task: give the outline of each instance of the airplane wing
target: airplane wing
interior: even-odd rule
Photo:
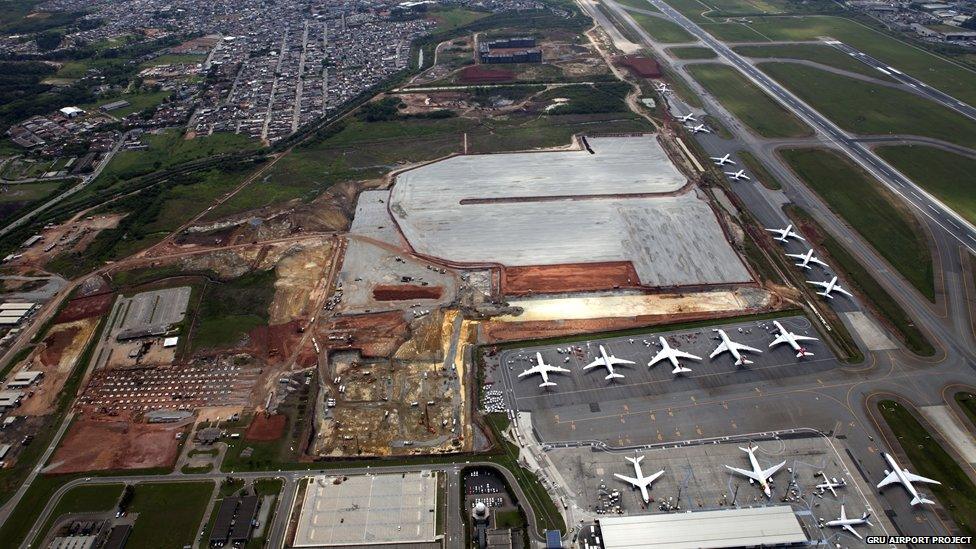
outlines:
[[[561,372],[566,373],[570,372],[570,370],[562,367],[554,366],[548,366],[548,364],[544,371],[551,372]]]
[[[823,267],[828,267],[828,264],[827,264],[823,261],[815,257],[810,257],[809,262],[817,264]]]
[[[540,368],[536,366],[528,369],[520,373],[520,374],[516,377],[521,378],[525,376],[534,374],[542,372]]]
[[[760,475],[767,479],[769,478],[776,472],[786,464],[786,460],[780,463],[762,471]]]
[[[815,281],[806,281],[807,283],[818,286],[825,289],[829,286],[829,282]],[[837,289],[836,286],[835,289]]]
[[[806,258],[805,254],[792,254],[788,253],[784,256],[799,259],[804,259]],[[810,261],[813,261],[812,257]]]
[[[709,358],[713,358],[723,352],[730,350],[724,340],[709,356]]]
[[[875,487],[877,488],[881,488],[888,485],[899,482],[898,476],[897,476],[896,472],[892,471]]]
[[[741,344],[733,342],[732,344],[734,348],[740,351],[748,351],[756,353],[762,353],[762,351],[758,349]]]
[[[658,478],[664,473],[664,469],[659,471],[647,477],[644,477],[644,479],[647,483],[649,485]]]
[[[583,367],[583,370],[587,370],[596,367],[600,366],[604,366],[606,365],[602,358],[602,357],[598,358],[597,358],[592,362]]]
[[[680,358],[686,358],[692,360],[701,360],[701,357],[685,352],[678,350],[673,350],[672,352],[675,357]]]
[[[793,339],[799,341],[818,341],[818,339],[814,337],[793,334]]]
[[[941,482],[914,474],[909,472],[906,469],[904,472],[905,476],[908,480],[912,482],[916,482],[934,484],[941,484]]]
[[[654,365],[662,360],[667,359],[670,355],[667,349],[662,349],[653,357],[649,363],[649,367]]]
[[[847,519],[846,514],[845,506],[843,504],[841,507],[841,512],[839,520],[844,521]]]
[[[842,527],[860,539],[863,539],[861,535],[857,532],[855,528],[854,527],[848,524],[846,524]]]
[[[833,289],[833,290],[843,294],[850,297],[854,296],[849,292],[838,285],[835,285]]]
[[[770,348],[774,346],[780,344],[787,343],[791,340],[784,334],[779,334],[775,338],[769,345]]]
[[[610,359],[611,364],[635,364],[635,362],[633,361],[622,359],[615,357],[611,356]]]
[[[641,487],[642,483],[638,479],[615,473],[614,476],[617,478],[633,485],[636,487]]]
[[[730,470],[739,474],[760,482],[761,482],[765,479],[761,479],[758,475],[752,471],[733,467],[726,465],[725,467]]]

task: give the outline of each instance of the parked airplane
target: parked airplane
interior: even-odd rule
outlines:
[[[644,478],[640,463],[644,459],[644,455],[633,458],[629,457],[624,458],[632,463],[635,471],[635,477],[630,477],[615,473],[614,476],[619,479],[631,484],[635,487],[640,489],[644,503],[649,503],[650,499],[648,489],[654,481],[663,474],[664,469]]]
[[[730,152],[721,157],[710,157],[714,164],[721,166],[729,164],[730,165],[734,165],[737,163],[730,158]]]
[[[777,345],[785,343],[789,345],[796,353],[796,358],[801,358],[805,356],[813,356],[813,353],[808,352],[805,348],[798,344],[799,341],[819,341],[814,337],[799,335],[792,333],[785,329],[779,321],[773,321],[779,333],[769,346],[771,348]]]
[[[662,82],[658,84],[656,88],[655,88],[657,92],[662,93],[668,93],[672,91],[668,86],[667,84]]]
[[[866,510],[863,514],[861,518],[847,518],[845,508],[845,507],[842,503],[841,510],[841,515],[838,519],[826,522],[825,525],[831,527],[841,527],[848,531],[860,539],[863,539],[861,535],[855,530],[854,526],[867,524],[867,525],[871,525],[868,519],[870,515]]]
[[[791,224],[784,229],[766,229],[767,232],[777,233],[779,235],[773,238],[781,242],[788,242],[791,237],[796,238],[802,241],[806,241],[803,237],[797,233],[793,231],[793,225]]]
[[[853,297],[851,293],[844,289],[837,283],[839,277],[835,276],[829,281],[806,281],[809,283],[823,288],[824,290],[816,293],[819,295],[832,299],[833,297],[831,292],[836,291],[849,297]]]
[[[748,360],[741,355],[740,351],[747,351],[757,353],[762,353],[762,351],[745,345],[736,343],[730,339],[724,330],[720,329],[713,330],[718,333],[722,341],[717,347],[708,357],[713,358],[718,355],[727,351],[735,358],[735,365],[740,366],[753,363]]]
[[[900,483],[908,492],[914,498],[910,501],[912,506],[924,503],[927,504],[934,504],[933,501],[925,498],[919,494],[913,484],[915,482],[937,484],[941,484],[941,482],[910,473],[907,469],[902,469],[890,454],[883,453],[885,460],[889,463],[891,470],[885,470],[886,477],[877,485],[878,489],[896,482]]]
[[[819,484],[815,487],[823,491],[829,489],[835,498],[838,497],[836,493],[835,488],[840,487],[846,487],[846,480],[842,479],[838,482],[836,478],[834,479],[829,479],[825,473],[821,471],[820,473],[824,478],[824,483]]]
[[[712,133],[704,124],[699,124],[695,126],[685,125],[685,128],[694,133]]]
[[[804,254],[784,254],[788,257],[800,260],[800,262],[794,265],[805,269],[810,269],[810,263],[813,263],[825,268],[829,268],[827,264],[814,256],[814,251],[812,248]]]
[[[750,180],[750,177],[745,174],[744,170],[739,170],[736,172],[725,172],[725,174],[735,181],[742,180],[742,179],[746,180]]]
[[[691,372],[691,369],[682,366],[677,359],[682,358],[701,361],[700,357],[672,348],[664,337],[659,336],[659,340],[662,348],[651,360],[648,364],[649,368],[662,360],[667,359],[670,361],[673,367],[672,374],[676,375],[680,373],[684,373]]]
[[[685,115],[677,117],[678,120],[683,123],[688,123],[686,122],[692,121],[697,122],[697,120],[693,114],[694,113],[690,113]]]
[[[521,378],[528,375],[540,374],[544,383],[539,384],[539,387],[553,387],[557,384],[549,381],[548,374],[552,372],[560,372],[567,373],[571,371],[569,369],[550,365],[545,363],[540,352],[536,352],[537,361],[536,365],[524,371],[517,376]]]
[[[602,366],[606,368],[609,374],[604,378],[608,380],[625,377],[623,375],[615,373],[613,366],[619,364],[636,364],[632,361],[617,358],[612,355],[608,355],[604,347],[600,344],[599,348],[601,356],[597,358],[589,364],[583,367],[584,371],[595,367]]]
[[[771,496],[771,488],[768,482],[771,478],[786,462],[786,460],[765,470],[761,469],[755,456],[755,452],[759,447],[751,445],[747,448],[739,448],[748,454],[752,470],[751,471],[737,468],[726,465],[727,469],[749,478],[750,485],[758,481],[768,499]]]

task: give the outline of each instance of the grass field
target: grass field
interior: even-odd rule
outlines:
[[[66,492],[53,510],[49,519],[41,529],[35,539],[36,543],[43,540],[46,534],[61,516],[70,513],[108,511],[113,509],[122,493],[123,483],[103,484],[87,486],[78,486]]]
[[[450,9],[443,9],[433,10],[429,13],[438,23],[437,32],[446,32],[467,25],[491,14],[488,12],[468,10],[459,8],[452,8]]]
[[[742,161],[746,169],[753,174],[758,181],[764,186],[772,190],[778,190],[782,189],[782,185],[780,181],[772,175],[760,161],[748,151],[740,150],[736,154]]]
[[[538,116],[534,115],[514,115],[482,122],[465,118],[395,120],[372,122],[350,119],[333,134],[304,147],[298,147],[279,161],[262,177],[207,215],[206,219],[213,220],[257,208],[281,204],[291,200],[310,201],[330,186],[340,182],[376,179],[398,166],[435,159],[462,151],[464,137],[467,133],[469,153],[496,152],[566,145],[576,132],[622,132],[653,131],[653,127],[645,120],[629,113]]]
[[[652,12],[660,13],[660,11],[654,6],[645,0],[616,0],[617,3],[623,6],[628,7],[640,9]]]
[[[185,482],[141,484],[136,487],[134,496],[129,508],[131,513],[139,513],[126,547],[142,549],[171,549],[191,544],[197,537],[197,530],[201,523],[206,506],[214,488],[213,482]]]
[[[215,282],[207,285],[196,320],[192,336],[192,343],[194,350],[205,348],[220,348],[234,345],[244,337],[246,333],[255,328],[266,324],[268,320],[268,312],[274,293],[275,270],[271,269],[266,271],[256,271],[226,282]]]
[[[976,427],[976,395],[968,392],[959,392],[954,395],[954,398],[960,406],[968,419],[973,426]]]
[[[74,180],[56,180],[33,183],[0,186],[0,220],[14,219],[18,214],[26,213],[29,207],[57,194],[71,185]]]
[[[707,47],[687,46],[685,47],[676,47],[668,48],[667,52],[676,58],[681,59],[697,60],[698,59],[713,59],[717,57],[717,53],[712,49]]]
[[[811,61],[846,71],[861,74],[884,81],[895,82],[891,78],[833,47],[826,45],[802,44],[794,44],[790,45],[740,46],[732,49],[741,55],[753,58],[785,58]]]
[[[697,41],[694,37],[678,25],[667,19],[660,17],[631,12],[629,14],[634,20],[641,27],[657,42],[662,43],[680,43]]]
[[[964,535],[971,536],[976,535],[976,486],[955,460],[932,436],[910,411],[895,401],[883,400],[878,403],[878,407],[884,419],[898,440],[898,444],[907,456],[915,474],[941,481],[942,485],[926,484],[918,487],[924,492],[932,493],[946,509],[952,519]],[[902,488],[896,486],[887,489],[897,490]]]
[[[884,188],[881,183],[837,153],[822,149],[788,149],[780,152],[783,158],[799,177],[883,256],[899,272],[928,299],[934,299],[933,272],[932,260],[927,241],[920,225],[905,205]]]
[[[910,93],[877,85],[810,67],[791,63],[770,62],[758,64],[760,68],[820,112],[846,130],[860,134],[912,134],[931,137],[970,147],[976,147],[976,122],[971,121],[944,107]]]
[[[897,146],[895,147],[882,147],[875,150],[885,160],[972,223],[976,223],[976,181],[971,177],[960,177],[961,174],[976,174],[976,160],[932,147],[918,146]]]
[[[727,66],[716,64],[700,64],[687,67],[692,76],[745,124],[761,136],[771,138],[807,136],[813,134],[809,128],[750,82],[736,70]]]
[[[771,40],[818,40],[820,36],[829,36],[844,42],[889,64],[894,67],[970,104],[976,103],[976,72],[955,62],[894,38],[855,21],[840,17],[829,16],[785,17],[755,18],[749,26]]]
[[[841,243],[821,229],[806,212],[794,207],[789,209],[793,216],[808,226],[815,226],[820,246],[830,255],[826,260],[837,268],[862,296],[868,300],[869,304],[881,317],[885,319],[898,338],[913,353],[924,356],[934,356],[935,349],[922,332],[918,329],[913,320],[867,269]]]

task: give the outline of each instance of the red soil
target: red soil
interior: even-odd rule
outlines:
[[[465,83],[476,83],[511,81],[516,75],[511,71],[495,69],[488,69],[478,65],[473,65],[462,69],[460,73],[461,81]]]
[[[52,458],[52,463],[58,464],[52,471],[58,473],[70,473],[101,470],[173,467],[178,456],[179,443],[175,434],[183,428],[183,424],[146,424],[117,419],[102,421],[90,419],[81,419],[73,424]]]
[[[255,441],[273,441],[279,439],[284,433],[287,422],[286,416],[281,414],[271,415],[267,415],[262,413],[255,416],[245,433],[245,439]]]
[[[442,287],[413,285],[378,285],[373,290],[373,298],[382,301],[393,301],[419,299],[439,299],[443,292]]]
[[[572,264],[520,267],[504,267],[502,274],[502,291],[504,295],[526,295],[536,293],[557,293],[606,290],[617,287],[622,288],[636,287],[640,285],[639,278],[631,262],[606,262],[607,263]]]
[[[64,323],[73,321],[102,315],[109,311],[114,298],[114,293],[109,292],[71,300],[55,319],[55,323]]]

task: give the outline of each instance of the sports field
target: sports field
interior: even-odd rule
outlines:
[[[889,163],[972,223],[976,223],[976,180],[971,176],[961,178],[962,174],[976,174],[976,159],[963,156],[933,147],[916,146],[879,147],[876,152]]]
[[[813,134],[810,128],[782,107],[733,68],[717,64],[701,64],[687,67],[693,77],[744,123],[761,136],[771,138],[801,137]]]
[[[931,137],[969,147],[976,147],[976,122],[969,120],[946,108],[911,93],[854,79],[811,67],[792,63],[771,62],[759,64],[759,68],[768,74],[806,102],[846,130],[865,135],[911,134]]]
[[[932,259],[927,240],[920,225],[906,205],[882,187],[881,183],[837,153],[823,149],[786,149],[779,153],[799,177],[884,257],[896,270],[929,299],[934,299]]]

